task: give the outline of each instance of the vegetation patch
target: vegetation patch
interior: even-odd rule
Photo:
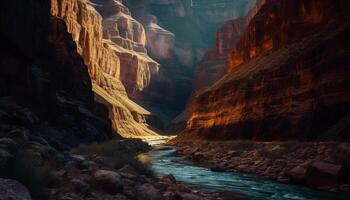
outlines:
[[[137,155],[148,151],[152,148],[148,144],[139,139],[126,139],[124,140],[114,140],[98,143],[87,144],[81,145],[70,152],[76,154],[87,156],[91,156],[94,155],[103,157],[108,159],[108,163],[111,163],[114,168],[118,170],[119,169],[126,165],[130,165],[140,173],[149,176],[154,176],[148,165],[145,163],[140,162],[137,158]]]

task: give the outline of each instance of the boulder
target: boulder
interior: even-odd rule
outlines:
[[[300,165],[302,166],[297,166],[293,168],[289,171],[287,175],[288,175],[290,179],[294,182],[302,182],[304,179],[306,174],[307,168],[308,167],[304,166]]]
[[[121,178],[119,174],[113,171],[105,170],[99,170],[95,172],[92,178],[92,182],[98,187],[105,191],[106,192],[111,194],[115,194],[121,191],[122,189],[122,185]]]
[[[86,160],[84,156],[80,155],[71,154],[70,157],[70,158],[74,164],[76,168],[80,169],[81,170],[89,169],[91,163],[92,165],[93,163],[87,160]]]
[[[309,165],[306,171],[305,177],[305,181],[307,185],[314,187],[325,187],[337,185],[338,180],[340,171],[341,171],[342,167],[341,165],[332,164],[320,161],[315,161]]]
[[[0,200],[30,200],[32,199],[27,188],[23,185],[17,181],[9,179],[4,179],[0,178]]]
[[[71,154],[70,157],[72,160],[79,162],[81,162],[85,160],[85,157],[81,155]]]
[[[0,148],[0,168],[4,167],[8,161],[9,159],[13,158],[13,155],[12,155],[7,151]]]
[[[121,176],[129,179],[136,180],[138,177],[139,176],[135,169],[133,168],[129,165],[125,165],[125,166],[118,170],[118,172]]]
[[[17,128],[15,129],[14,129],[10,131],[6,134],[6,138],[7,137],[16,141],[20,141],[23,142],[28,140],[29,130],[28,130],[24,128]]]
[[[178,184],[176,185],[177,191],[184,193],[190,193],[191,191],[188,187],[182,184]]]
[[[175,193],[171,191],[168,191],[164,193],[163,196],[164,200],[171,200],[178,199],[175,197],[177,197]]]
[[[72,184],[74,188],[77,192],[86,193],[90,190],[90,185],[84,181],[79,179],[73,179],[72,181],[71,179],[71,184]]]
[[[202,200],[202,197],[195,194],[187,193],[185,194],[181,194],[182,200]]]
[[[162,179],[166,182],[172,184],[176,184],[176,178],[171,174],[169,174],[162,177]]]
[[[128,200],[130,199],[125,196],[121,194],[116,194],[118,195],[113,196],[113,200]]]
[[[136,187],[134,193],[135,191],[135,196],[137,200],[158,200],[162,199],[162,195],[160,194],[159,190],[154,187],[153,185],[147,183]]]
[[[13,140],[9,138],[0,138],[0,148],[5,149],[11,152],[17,151],[15,150],[18,148],[18,144]]]

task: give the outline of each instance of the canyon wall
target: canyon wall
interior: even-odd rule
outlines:
[[[221,77],[224,73],[229,60],[230,53],[231,53],[251,20],[265,2],[265,0],[257,0],[248,13],[244,17],[240,17],[236,19],[228,21],[222,26],[218,30],[216,34],[216,38],[214,47],[210,50],[209,50],[201,61],[196,67],[194,73],[193,88],[195,92],[205,89],[211,85]]]
[[[217,6],[214,6],[212,2],[205,5],[205,2],[201,2],[202,6],[197,2],[197,11],[203,22],[209,21],[211,29],[207,29],[208,38],[213,38],[212,34],[213,30],[217,30],[215,42],[214,46],[207,52],[199,63],[195,65],[193,74],[192,87],[192,96],[211,85],[223,75],[229,60],[229,55],[235,46],[250,21],[255,15],[261,6],[264,4],[265,0],[259,0],[255,1],[251,1],[247,2],[243,1],[239,2],[219,1]],[[185,128],[188,117],[188,111],[187,109],[174,119],[173,119],[171,124],[172,128],[175,132],[179,132]],[[225,9],[233,7],[232,6],[236,7],[230,12],[225,11]],[[207,12],[200,13],[201,7],[203,7]],[[223,24],[223,20],[228,20],[220,28],[216,28]],[[239,7],[244,7],[244,10],[239,10]],[[245,9],[250,8],[250,9],[246,14]],[[208,39],[207,44],[211,43]],[[218,16],[214,17],[216,12]],[[202,27],[208,27],[203,24]],[[211,9],[211,13],[207,11]],[[245,12],[245,16],[241,17]],[[221,8],[224,12],[220,11]]]
[[[187,125],[187,129],[178,139],[200,138],[207,139],[243,139],[276,140],[296,139],[301,140],[330,139],[337,139],[348,140],[350,102],[349,77],[349,53],[350,45],[348,37],[350,30],[350,23],[347,11],[350,7],[349,1],[343,0],[332,1],[328,0],[297,0],[293,1],[285,0],[269,0],[259,11],[251,21],[236,47],[231,54],[228,66],[224,77],[194,97],[189,109],[190,115]]]
[[[227,21],[244,15],[251,6],[251,0],[241,0],[237,1],[225,0],[198,1],[186,0],[158,1],[160,0],[125,0],[125,4],[130,8],[133,16],[145,26],[147,40],[146,47],[150,56],[158,61],[161,65],[160,73],[153,78],[149,87],[143,93],[141,99],[143,103],[156,112],[161,111],[168,122],[183,111],[192,93],[192,88],[193,72],[197,63],[201,60],[206,51],[213,45],[213,41],[214,35],[218,27]]]
[[[50,2],[46,0],[29,1],[25,0],[5,1],[0,9],[0,38],[1,42],[0,53],[0,134],[3,139],[12,138],[17,142],[24,141],[28,142],[27,148],[41,149],[43,153],[35,154],[36,158],[41,157],[46,152],[53,149],[44,149],[49,144],[58,150],[70,148],[86,142],[100,141],[116,137],[113,133],[106,108],[102,105],[94,101],[90,78],[86,66],[78,52],[72,37],[67,31],[66,23],[60,19],[50,16]]]
[[[159,69],[159,64],[150,58],[145,47],[146,39],[144,29],[141,24],[132,18],[128,9],[123,5],[121,1],[113,0],[103,1],[96,0],[92,1],[82,0],[51,0],[51,13],[52,15],[64,20],[67,25],[68,29],[77,45],[78,51],[83,58],[85,63],[88,67],[95,95],[95,100],[109,107],[109,116],[112,121],[113,128],[120,134],[125,137],[135,137],[156,135],[156,132],[150,129],[150,123],[160,128],[160,121],[151,113],[128,98],[131,96],[137,96],[138,93],[146,88],[150,81],[152,75],[157,73]]]

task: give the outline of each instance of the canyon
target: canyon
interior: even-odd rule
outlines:
[[[176,133],[184,123],[186,116],[186,112],[177,117],[184,109],[192,92],[192,86],[193,74],[197,64],[202,58],[207,50],[212,47],[214,35],[218,27],[231,19],[244,15],[250,7],[252,3],[246,0],[232,1],[224,0],[217,3],[213,1],[195,1],[187,0],[181,1],[177,0],[173,1],[144,1],[129,0],[125,2],[128,6],[137,20],[143,24],[146,30],[146,36],[148,37],[146,46],[151,57],[156,59],[161,64],[160,73],[156,75],[148,88],[144,91],[143,100],[146,106],[155,112],[162,111],[163,117],[168,123],[167,132]],[[182,119],[178,128],[173,118]],[[157,41],[152,39],[157,37]]]
[[[346,12],[350,5],[348,1],[306,1],[270,0],[265,3],[261,1],[244,17],[228,22],[218,30],[215,48],[209,51],[196,69],[194,81],[194,93],[188,108],[188,117],[185,130],[167,144],[176,145],[176,153],[189,161],[208,167],[213,171],[226,172],[241,172],[257,174],[266,178],[285,183],[301,184],[321,190],[349,192],[349,176],[349,115],[349,47],[349,17]]]
[[[166,200],[185,199],[284,199],[288,196],[303,199],[348,199],[350,188],[350,139],[349,134],[350,70],[350,17],[347,13],[350,7],[349,0],[38,0],[15,0],[4,2],[0,10],[0,153],[0,199],[133,199],[137,200],[152,199]]]
[[[193,4],[189,1],[162,2],[134,1],[120,1],[116,0],[102,1],[68,0],[62,1],[52,0],[51,14],[65,21],[68,29],[77,45],[77,49],[87,66],[91,78],[96,101],[105,105],[109,110],[109,115],[114,130],[124,137],[152,137],[164,132],[175,132],[182,129],[187,115],[183,114],[182,120],[178,127],[171,124],[171,120],[183,111],[191,94],[193,69],[204,53],[210,46],[210,36],[220,24],[229,19],[240,16],[248,9],[250,2],[243,0],[233,4],[228,1],[224,1],[216,7],[208,6],[208,2],[198,2]],[[209,16],[212,20],[209,25],[203,24]],[[184,29],[193,31],[193,33],[183,34]],[[189,34],[197,37],[189,38]],[[232,13],[232,8],[236,9]]]

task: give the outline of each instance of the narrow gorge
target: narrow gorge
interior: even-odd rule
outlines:
[[[0,144],[0,200],[61,199],[141,200],[258,199],[336,199],[350,199],[350,70],[350,2],[346,0],[13,0],[4,2],[0,10]]]

